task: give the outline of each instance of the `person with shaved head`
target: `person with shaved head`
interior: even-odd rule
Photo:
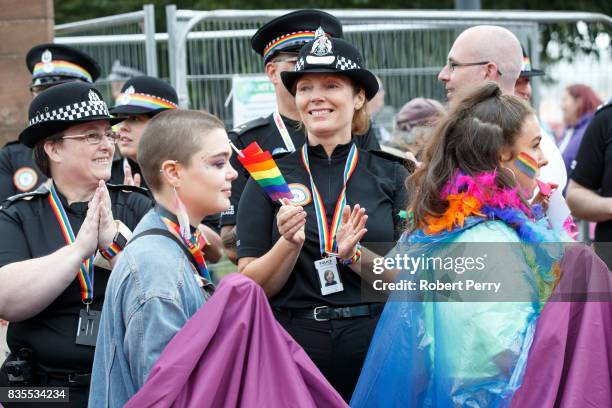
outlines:
[[[467,29],[458,36],[449,52],[447,62],[439,74],[438,79],[444,83],[447,93],[447,99],[450,101],[456,93],[462,89],[471,85],[477,85],[484,81],[489,80],[496,82],[504,93],[513,94],[515,84],[520,74],[522,66],[522,51],[520,43],[517,38],[511,31],[499,26],[479,25]]]

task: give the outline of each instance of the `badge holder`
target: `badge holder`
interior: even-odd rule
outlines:
[[[100,323],[101,315],[101,311],[91,310],[90,307],[91,301],[87,302],[84,302],[85,308],[80,309],[75,344],[80,345],[95,347]]]
[[[314,264],[319,278],[321,294],[324,296],[343,291],[344,289],[338,269],[337,257],[333,256],[325,258],[314,262]]]

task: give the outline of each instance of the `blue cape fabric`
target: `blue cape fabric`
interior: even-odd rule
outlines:
[[[530,301],[518,302],[441,302],[423,301],[423,294],[406,291],[393,292],[380,319],[350,405],[354,407],[388,406],[393,407],[508,407],[515,391],[520,387],[541,306],[537,290],[534,290]],[[461,238],[461,234],[477,226],[484,226],[485,219],[472,217],[467,219],[463,227],[431,236],[426,235],[419,231],[401,238],[394,251],[409,254],[413,251],[430,254],[440,250],[440,246]],[[535,274],[524,260],[518,259],[521,279],[527,281],[527,286],[537,287]],[[559,253],[551,255],[542,250],[534,255],[548,267],[559,258]],[[482,242],[490,242],[491,234],[489,228],[482,228]],[[396,281],[409,277],[406,271],[401,271]],[[497,234],[498,239],[505,237]]]

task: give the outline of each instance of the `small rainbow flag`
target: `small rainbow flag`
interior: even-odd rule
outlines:
[[[268,151],[263,152],[257,142],[253,142],[242,150],[237,158],[250,174],[253,179],[261,186],[272,200],[275,201],[285,198],[292,199],[292,194],[284,178],[272,157]]]

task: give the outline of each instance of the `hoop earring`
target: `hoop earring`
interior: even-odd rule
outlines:
[[[511,168],[504,166],[499,166],[503,169],[509,171],[512,176],[513,180],[517,185],[518,183],[518,179],[515,173]]]

